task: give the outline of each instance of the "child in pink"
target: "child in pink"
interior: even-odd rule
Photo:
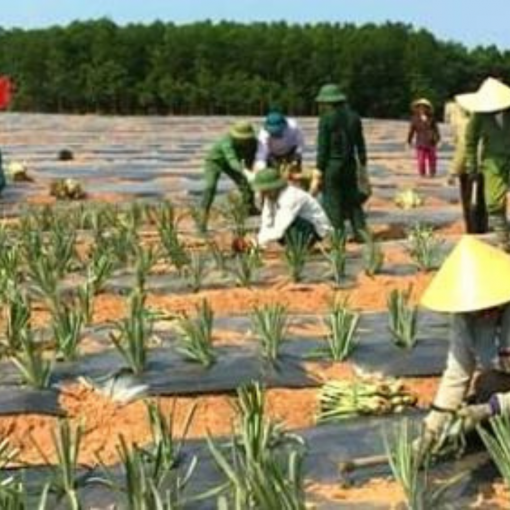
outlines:
[[[427,176],[434,177],[436,173],[437,165],[437,146],[440,140],[440,134],[438,125],[434,117],[432,104],[426,99],[420,99],[412,103],[412,109],[413,113],[411,118],[408,136],[408,143],[411,147],[414,143],[416,150],[416,157],[419,174],[423,177]]]

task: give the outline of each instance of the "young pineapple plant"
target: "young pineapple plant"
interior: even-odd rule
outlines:
[[[59,272],[52,263],[55,262],[44,253],[38,257],[31,257],[28,263],[28,275],[36,290],[41,297],[47,301],[50,307],[55,306],[59,299],[58,293],[59,275],[58,277]]]
[[[365,239],[365,243],[363,249],[363,258],[364,270],[366,275],[372,277],[380,273],[384,264],[384,253],[379,243],[376,242],[372,235],[366,235]]]
[[[429,472],[430,459],[415,447],[414,440],[420,431],[406,420],[403,420],[395,429],[392,434],[386,434],[384,440],[389,463],[393,476],[402,489],[404,496],[404,506],[409,510],[425,510],[439,508],[450,508],[446,500],[447,490],[457,483],[466,473],[461,473],[438,485],[432,483]]]
[[[253,247],[248,250],[238,253],[234,256],[230,270],[234,277],[236,284],[241,287],[250,287],[256,280],[257,273],[263,266],[263,260],[260,251],[257,247]]]
[[[510,419],[507,415],[495,416],[490,421],[490,431],[483,427],[478,427],[478,432],[484,444],[499,472],[508,490],[510,490]]]
[[[73,266],[73,262],[76,262],[77,258],[76,249],[76,241],[77,237],[76,232],[71,230],[61,221],[54,223],[53,227],[49,234],[48,256],[55,262],[53,264],[56,269],[59,278],[63,278]]]
[[[207,246],[208,252],[212,255],[214,262],[216,270],[223,274],[227,273],[227,269],[228,265],[227,258],[225,252],[221,248],[216,241],[212,240],[207,240]]]
[[[152,336],[154,323],[154,318],[149,314],[145,308],[146,295],[135,290],[129,297],[129,312],[128,317],[117,323],[115,332],[110,334],[111,340],[122,356],[133,374],[138,375],[142,374],[145,368],[147,356],[148,342]]]
[[[358,313],[352,311],[348,308],[347,301],[340,302],[336,299],[324,321],[327,329],[327,333],[325,338],[327,346],[318,351],[318,354],[327,356],[334,361],[340,362],[348,358],[355,348],[356,342],[356,335],[359,323],[360,317]]]
[[[123,266],[127,266],[134,257],[136,253],[136,248],[139,243],[138,234],[136,230],[133,231],[130,226],[121,223],[110,231],[109,244],[114,254],[117,261]]]
[[[84,427],[80,424],[73,430],[68,420],[61,419],[58,424],[57,431],[52,433],[54,446],[57,458],[57,463],[54,469],[54,473],[50,483],[51,491],[56,497],[57,502],[65,503],[66,507],[72,510],[80,510],[83,508],[79,497],[79,490],[83,487],[87,485],[86,481],[79,471],[79,456],[84,433]]]
[[[0,249],[0,269],[6,280],[16,283],[19,283],[21,272],[21,266],[22,256],[20,246],[17,242],[8,246],[1,242]]]
[[[77,300],[76,298],[78,309],[80,310],[82,319],[83,325],[88,326],[92,325],[93,319],[94,289],[94,285],[92,279],[87,278],[87,280],[83,284],[78,287],[77,292]]]
[[[136,287],[140,292],[144,291],[149,273],[157,262],[159,255],[157,248],[150,246],[146,249],[138,245],[136,252],[135,265],[135,275]]]
[[[177,221],[174,217],[173,209],[163,208],[158,218],[158,231],[160,239],[160,242],[170,263],[172,263],[178,271],[180,271],[191,262],[185,246],[179,237],[177,227]]]
[[[287,308],[280,304],[272,304],[259,307],[255,307],[252,312],[251,319],[252,327],[256,334],[259,340],[262,357],[266,360],[272,363],[276,362],[279,356],[281,345],[285,338],[287,332],[288,320]]]
[[[78,351],[79,343],[81,339],[83,323],[83,315],[81,310],[76,306],[70,306],[62,302],[59,307],[52,311],[52,322],[51,327],[54,339],[57,349],[57,359],[62,359],[66,361],[72,361],[76,359],[78,355]]]
[[[22,341],[22,336],[30,329],[31,311],[31,306],[30,302],[25,294],[16,287],[10,290],[7,294],[8,298],[8,302],[4,308],[5,312],[5,317],[6,329],[5,334],[7,342],[7,348],[11,353],[15,353],[21,347]]]
[[[286,237],[284,257],[288,268],[289,274],[293,282],[299,282],[302,280],[303,272],[310,255],[310,250],[307,238],[297,231],[291,231]]]
[[[216,357],[214,350],[212,341],[214,313],[207,300],[204,299],[196,308],[196,318],[191,318],[186,315],[182,317],[178,320],[177,327],[179,333],[177,350],[188,360],[194,362],[199,363],[205,367],[210,367],[214,362]]]
[[[263,394],[258,384],[252,384],[238,389],[238,399],[237,410],[239,421],[229,456],[208,437],[208,443],[211,454],[220,471],[224,474],[227,483],[220,487],[222,493],[218,502],[218,508],[228,508],[228,501],[235,501],[235,508],[254,508],[296,510],[306,510],[302,462],[304,453],[302,441],[295,436],[289,436],[278,426],[269,421],[265,415]]]
[[[396,345],[401,348],[410,349],[415,345],[417,333],[418,310],[417,306],[411,306],[410,302],[412,290],[412,285],[405,292],[394,288],[390,293],[387,299],[387,303],[389,316],[389,330]]]
[[[416,265],[421,271],[428,272],[438,268],[441,262],[441,247],[444,242],[436,237],[433,228],[418,224],[411,229],[408,234],[409,252],[411,257]]]
[[[89,257],[89,263],[87,267],[87,280],[90,284],[94,295],[101,293],[104,289],[106,283],[111,277],[116,268],[115,257],[114,251],[104,243],[100,242],[96,244],[92,250]]]
[[[199,292],[203,286],[203,282],[208,273],[207,259],[204,253],[197,251],[195,251],[190,254],[189,263],[182,268],[182,273],[186,279],[191,290],[195,293]]]
[[[227,221],[232,230],[234,236],[238,238],[244,238],[247,233],[247,227],[246,225],[249,214],[249,205],[245,202],[240,194],[235,192],[232,192],[227,195],[227,198],[220,208],[220,211],[222,215]]]
[[[339,285],[345,277],[346,271],[346,262],[347,258],[346,243],[346,237],[344,232],[337,230],[335,230],[330,237],[330,247],[329,251],[325,251],[323,252],[330,265],[331,271],[336,284]]]
[[[32,332],[29,329],[24,331],[20,338],[21,345],[19,351],[10,358],[20,373],[23,383],[36,389],[44,389],[49,387],[52,371],[52,362],[44,358],[42,353],[38,348],[34,340]]]

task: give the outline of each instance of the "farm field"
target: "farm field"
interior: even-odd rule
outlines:
[[[247,453],[264,455],[267,480],[285,474],[282,491],[289,494],[288,507],[323,509],[398,509],[405,495],[391,476],[390,466],[342,475],[340,465],[351,458],[386,453],[385,439],[400,431],[401,422],[417,424],[433,399],[444,364],[448,342],[448,318],[414,308],[436,269],[463,231],[457,188],[445,186],[447,165],[452,152],[446,127],[437,179],[418,179],[411,153],[405,149],[407,122],[365,120],[373,195],[366,207],[375,242],[367,245],[327,246],[304,253],[297,248],[272,248],[264,252],[233,253],[232,239],[257,228],[257,219],[241,215],[228,180],[223,180],[208,234],[198,231],[195,220],[201,189],[201,164],[207,147],[226,130],[233,118],[56,116],[7,114],[0,116],[3,162],[25,161],[33,181],[10,183],[0,198],[0,302],[0,477],[19,479],[34,508],[47,489],[55,508],[150,508],[136,505],[133,494],[158,492],[174,504],[163,508],[245,508]],[[485,453],[475,452],[460,460],[432,468],[432,482],[446,481],[454,471],[467,474],[445,494],[452,508],[506,508],[508,496]],[[81,181],[88,198],[75,202],[57,201],[48,194],[51,180],[72,177]],[[378,384],[377,397],[388,391],[388,401],[372,400],[363,409],[355,397],[347,408],[333,401],[336,394],[351,395],[369,383]],[[408,331],[388,327],[399,311],[388,311],[390,294],[404,301],[399,312],[415,317],[407,321]],[[397,192],[413,187],[424,203],[406,211],[393,202]],[[316,119],[301,119],[308,144],[304,165],[313,166]],[[61,148],[74,152],[74,161],[56,161]],[[429,251],[417,249],[417,237],[426,243]],[[252,483],[265,484],[254,472]],[[267,438],[255,437],[261,426]],[[352,337],[341,336],[352,326]]]

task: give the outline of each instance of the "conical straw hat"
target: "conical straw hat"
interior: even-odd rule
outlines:
[[[483,83],[477,92],[457,95],[455,99],[461,107],[471,112],[480,113],[489,113],[504,110],[510,107],[510,88],[497,79],[488,77]]]
[[[421,304],[425,307],[437,312],[452,313],[464,313],[488,309],[505,303],[510,302],[510,255],[483,242],[472,236],[464,236],[456,246],[426,290],[421,299]]]

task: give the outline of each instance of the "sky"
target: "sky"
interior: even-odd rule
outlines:
[[[510,0],[504,0],[319,0],[16,0],[11,2],[6,2],[0,14],[0,26],[7,28],[15,27],[28,28],[45,27],[57,24],[67,24],[76,19],[84,20],[107,17],[120,24],[131,22],[150,22],[157,19],[179,23],[184,23],[207,19],[217,20],[224,19],[246,22],[281,20],[300,23],[321,21],[362,23],[371,22],[399,21],[428,29],[440,38],[464,43],[469,47],[494,44],[502,49],[510,49]]]

